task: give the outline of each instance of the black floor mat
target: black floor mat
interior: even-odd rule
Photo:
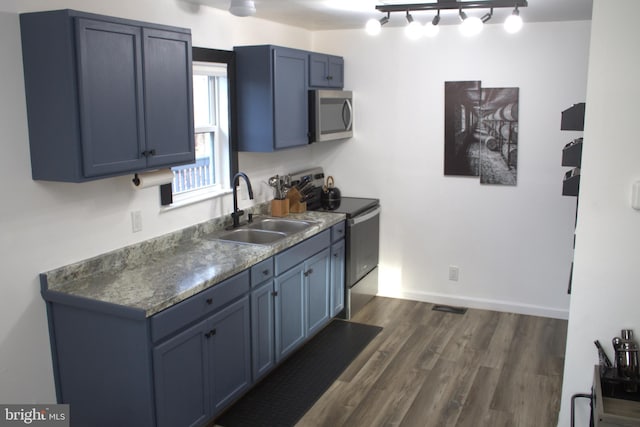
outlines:
[[[304,415],[365,347],[382,329],[381,327],[362,324],[335,319],[326,327],[270,374],[216,420],[216,424],[225,427],[279,427],[292,426]]]

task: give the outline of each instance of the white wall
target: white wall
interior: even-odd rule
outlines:
[[[560,112],[585,98],[590,22],[527,24],[518,35],[507,35],[500,25],[487,25],[480,37],[472,39],[461,37],[456,26],[443,26],[438,38],[409,42],[400,28],[385,28],[377,38],[368,37],[362,30],[314,32],[314,49],[336,53],[345,56],[347,88],[354,90],[356,137],[323,156],[325,169],[333,174],[344,195],[379,196],[383,204],[381,272],[381,290],[385,295],[563,318],[567,317],[569,298],[566,293],[571,261],[576,198],[561,196],[563,174],[568,169],[561,166],[561,148],[578,134],[560,131]],[[447,177],[443,176],[444,102],[444,81],[481,80],[484,87],[520,87],[520,111],[517,186],[482,186],[477,178]],[[455,283],[448,280],[449,264],[460,267],[460,280]]]
[[[230,197],[209,201],[160,214],[158,189],[132,190],[130,183],[131,175],[79,184],[57,183],[32,181],[31,177],[18,13],[27,11],[69,8],[127,18],[192,28],[194,46],[229,49],[235,45],[271,43],[306,49],[310,48],[311,34],[307,31],[251,18],[236,18],[225,12],[172,0],[65,0],[19,0],[0,3],[0,94],[0,182],[4,182],[0,216],[0,260],[3,276],[0,287],[0,403],[54,402],[55,398],[44,302],[39,293],[39,273],[216,217],[230,212],[233,206]],[[307,166],[312,162],[310,148],[283,155],[240,156],[240,167],[248,172],[263,201],[270,195],[261,182],[272,173],[289,171],[288,161]],[[133,209],[142,211],[143,232],[131,233],[130,213]]]
[[[640,212],[630,207],[632,183],[640,180],[640,144],[637,127],[640,114],[638,77],[640,73],[640,55],[637,48],[640,32],[632,14],[619,13],[637,6],[635,0],[594,0],[588,79],[580,198],[575,255],[574,284],[570,311],[560,426],[569,425],[570,397],[577,393],[589,393],[592,385],[593,366],[599,362],[593,340],[599,340],[613,361],[612,338],[620,335],[620,330],[625,328],[634,329],[640,336],[640,284],[635,269],[640,251]],[[576,426],[588,425],[588,403],[580,398],[577,402]]]

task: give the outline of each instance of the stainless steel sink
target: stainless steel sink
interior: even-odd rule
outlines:
[[[248,229],[281,232],[281,233],[290,234],[305,230],[313,225],[313,223],[308,221],[276,218],[262,218],[246,226]]]
[[[266,245],[273,243],[295,233],[300,232],[316,224],[312,221],[267,217],[269,218],[257,218],[253,222],[232,230],[214,234],[207,237],[208,239],[228,241],[251,244]]]
[[[243,228],[239,228],[234,230],[224,233],[215,237],[216,239],[243,243],[256,244],[269,244],[284,238],[288,235],[282,232]]]

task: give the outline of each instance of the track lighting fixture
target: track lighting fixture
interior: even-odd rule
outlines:
[[[486,14],[482,16],[481,20],[484,24],[485,23],[491,19],[493,14],[493,8],[491,8],[489,13],[486,13]]]
[[[460,10],[459,12],[459,16],[462,22],[459,28],[461,33],[466,36],[472,36],[480,33],[483,27],[483,22],[480,18],[476,17],[468,17],[464,11]]]
[[[388,15],[379,21],[373,19],[367,22],[367,33],[372,34],[377,34],[381,31],[381,27],[388,22],[392,12],[404,12],[409,23],[405,31],[410,38],[417,38],[424,34],[433,36],[439,32],[440,10],[457,10],[461,21],[461,32],[466,35],[474,35],[481,31],[484,23],[488,22],[493,16],[494,8],[514,8],[512,13],[504,23],[505,30],[509,32],[518,32],[522,26],[522,20],[519,15],[519,7],[528,7],[528,0],[437,0],[430,3],[392,4],[377,5],[375,9]],[[437,15],[423,27],[420,23],[414,20],[411,11],[437,11]],[[490,9],[482,17],[468,16],[465,11],[471,9]]]
[[[434,16],[434,17],[430,23],[425,24],[424,30],[424,34],[429,37],[434,37],[438,34],[440,29],[438,25],[440,21],[440,12],[438,9],[438,12],[436,16]]]
[[[416,40],[421,37],[423,33],[423,29],[420,23],[414,20],[411,14],[407,10],[406,15],[406,19],[408,24],[405,28],[405,34],[408,38],[412,40]]]
[[[505,20],[504,26],[505,30],[509,33],[514,33],[519,32],[523,25],[522,19],[519,15],[518,5],[516,5],[514,10],[510,16]]]
[[[432,23],[433,26],[437,26],[440,21],[440,10],[438,10],[437,15],[433,18]]]
[[[366,32],[370,35],[377,35],[381,32],[382,26],[389,22],[390,14],[391,13],[387,12],[387,16],[384,17],[379,20],[373,18],[368,21],[366,25]]]

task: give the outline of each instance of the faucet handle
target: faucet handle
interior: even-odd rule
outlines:
[[[252,223],[253,219],[253,213],[248,213],[248,223]]]

